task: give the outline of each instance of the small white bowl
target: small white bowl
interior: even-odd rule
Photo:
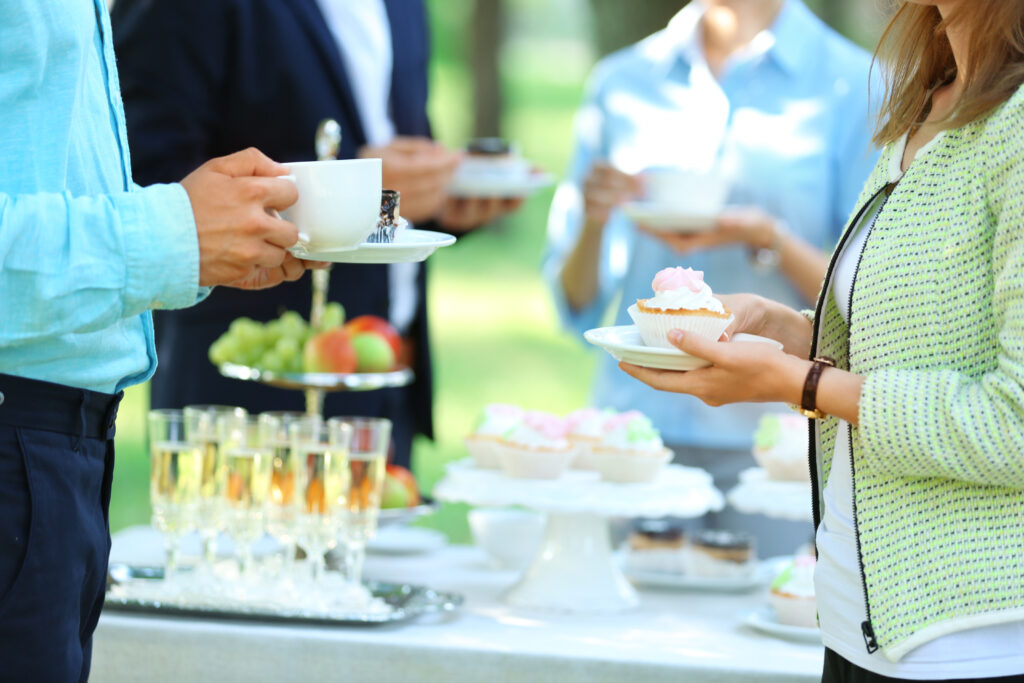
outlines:
[[[486,552],[499,568],[519,570],[525,569],[536,555],[543,541],[546,519],[543,514],[535,511],[515,508],[493,508],[481,507],[469,511],[468,520],[475,544]]]

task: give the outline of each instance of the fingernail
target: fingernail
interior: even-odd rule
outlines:
[[[684,335],[682,330],[675,329],[668,332],[668,337],[670,341],[678,343],[682,341]]]

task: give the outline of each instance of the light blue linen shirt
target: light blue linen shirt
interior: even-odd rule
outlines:
[[[150,308],[176,308],[193,304],[207,291],[200,288],[197,233],[189,199],[181,184],[140,188],[132,183],[124,119],[105,0],[0,0],[0,372],[110,393],[149,378],[157,365]]]
[[[758,35],[744,53],[731,57],[716,80],[704,60],[699,27],[703,4],[693,1],[676,15],[666,29],[601,61],[593,71],[576,125],[575,155],[566,179],[556,193],[549,217],[545,270],[563,320],[576,334],[603,324],[632,324],[625,309],[632,301],[652,295],[651,282],[657,270],[678,264],[704,271],[706,280],[716,293],[754,292],[799,308],[808,304],[781,273],[755,272],[745,247],[733,246],[679,255],[655,238],[642,233],[620,212],[614,210],[603,235],[598,294],[590,306],[574,312],[567,306],[558,276],[582,228],[582,184],[595,160],[605,160],[626,173],[637,173],[649,167],[680,166],[699,170],[716,169],[730,178],[729,205],[758,207],[785,221],[790,231],[822,249],[832,249],[878,154],[870,146],[871,119],[868,100],[869,55],[828,28],[797,0],[786,1],[772,27]],[[649,415],[667,443],[726,449],[749,449],[758,417],[767,410],[784,410],[783,406],[760,404],[709,408],[695,398],[656,391],[624,374],[610,356],[601,352],[592,403],[621,410],[638,409]]]

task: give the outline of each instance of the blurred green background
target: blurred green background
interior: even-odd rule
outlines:
[[[533,196],[517,214],[459,240],[455,246],[440,251],[429,261],[429,299],[436,378],[435,398],[436,440],[419,439],[414,448],[414,470],[424,490],[429,491],[442,475],[445,463],[465,456],[461,438],[470,431],[481,407],[488,402],[513,403],[563,414],[586,404],[596,352],[561,329],[540,271],[547,211],[553,192],[552,188]],[[557,177],[562,175],[570,156],[572,120],[589,70],[600,56],[658,30],[685,2],[670,0],[428,0],[433,44],[430,111],[436,137],[450,146],[461,146],[472,136],[500,134],[519,143],[525,156]],[[128,389],[118,420],[116,473],[110,520],[112,530],[149,521],[148,460],[145,439],[145,414],[148,408],[148,385]],[[881,19],[874,2],[820,0],[806,3],[833,26],[868,48],[877,37]],[[448,505],[420,523],[442,529],[456,542],[468,540],[464,506]]]

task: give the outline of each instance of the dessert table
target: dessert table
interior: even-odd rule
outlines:
[[[629,680],[656,682],[818,681],[821,674],[822,646],[784,640],[754,632],[740,623],[739,612],[766,604],[766,589],[745,593],[684,592],[641,589],[638,609],[613,615],[574,615],[530,611],[509,606],[500,600],[502,592],[517,582],[517,572],[493,569],[483,551],[471,546],[449,546],[435,552],[402,556],[368,555],[364,574],[370,579],[420,584],[436,589],[459,591],[466,601],[456,612],[391,626],[339,627],[240,622],[104,612],[95,635],[92,680],[99,682],[130,681],[252,681],[256,680],[451,681],[460,680],[590,682]],[[115,533],[113,558],[125,551]]]

